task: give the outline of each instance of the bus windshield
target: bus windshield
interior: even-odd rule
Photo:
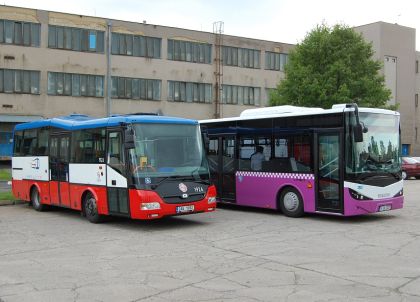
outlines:
[[[170,124],[134,124],[133,128],[135,135],[135,148],[130,150],[130,167],[135,185],[156,184],[167,178],[178,178],[196,180],[209,180],[209,175],[208,166],[202,142],[200,130],[198,125]]]
[[[346,173],[355,176],[362,174],[385,174],[389,173],[393,174],[400,171],[400,153],[399,116],[384,114],[360,112],[359,114],[360,120],[368,130],[363,135],[363,142],[354,142],[354,139],[350,139],[352,148],[348,148],[346,153]]]

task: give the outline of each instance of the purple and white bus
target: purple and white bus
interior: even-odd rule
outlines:
[[[354,104],[343,104],[327,109],[286,106],[271,107],[245,110],[239,117],[208,120],[201,121],[202,129],[207,132],[209,139],[207,151],[212,181],[217,185],[218,201],[253,207],[277,209],[291,217],[298,217],[306,213],[320,213],[336,215],[349,216],[399,209],[403,207],[403,182],[401,172],[400,145],[400,116],[398,112],[383,109],[359,108]],[[259,164],[252,164],[253,159],[262,160]],[[256,150],[260,151],[264,156],[255,156]]]

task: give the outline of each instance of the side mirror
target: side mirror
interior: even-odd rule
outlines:
[[[133,149],[135,148],[135,144],[134,131],[131,129],[126,129],[124,133],[124,147],[127,149]]]
[[[363,142],[363,132],[364,128],[360,123],[355,125],[354,124],[353,129],[354,141],[357,142]]]

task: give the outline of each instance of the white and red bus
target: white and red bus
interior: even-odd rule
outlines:
[[[96,119],[83,115],[73,115],[20,124],[15,127],[12,163],[12,189],[15,197],[31,203],[36,210],[41,211],[51,206],[59,206],[79,210],[92,222],[99,222],[106,215],[115,215],[138,219],[154,219],[170,215],[179,215],[214,211],[216,191],[209,181],[209,172],[198,121],[185,119],[151,115],[139,114]]]
[[[328,109],[282,106],[246,110],[238,117],[200,121],[202,127],[208,134],[209,139],[208,158],[212,183],[216,184],[219,201],[240,205],[281,210],[285,215],[295,217],[301,216],[305,213],[321,213],[348,216],[398,209],[403,207],[403,182],[401,170],[399,113],[383,109],[359,108],[354,104],[344,104]],[[253,164],[253,159],[262,160],[257,164]],[[258,150],[263,151],[258,156],[254,156]]]

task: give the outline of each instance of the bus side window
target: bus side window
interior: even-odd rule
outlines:
[[[14,142],[13,156],[20,156],[24,155],[22,153],[23,131],[16,131],[14,134]]]
[[[47,129],[40,129],[38,132],[38,146],[37,155],[42,156],[48,155],[48,146],[49,130]]]

